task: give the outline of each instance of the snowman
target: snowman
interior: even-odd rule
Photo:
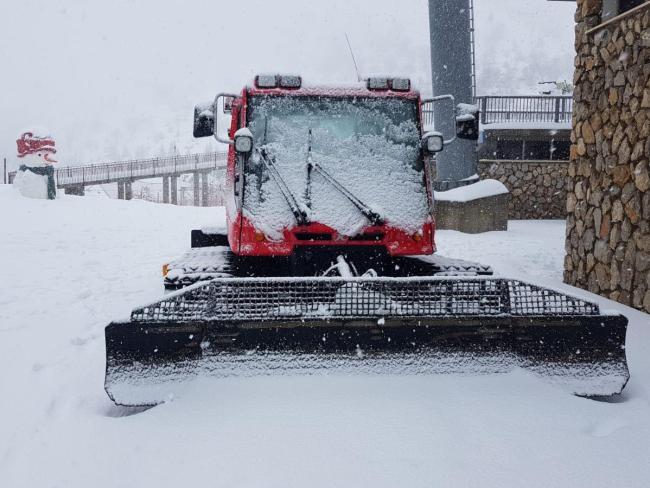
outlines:
[[[41,199],[56,199],[56,188],[53,164],[57,162],[53,157],[56,152],[54,139],[52,137],[35,135],[34,132],[24,132],[17,141],[17,149],[20,165],[13,182],[14,186],[25,197]]]

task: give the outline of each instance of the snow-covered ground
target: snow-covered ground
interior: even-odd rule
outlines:
[[[163,294],[159,267],[189,246],[189,230],[224,219],[220,209],[182,207],[88,197],[66,197],[52,202],[22,199],[9,187],[0,185],[0,487],[174,487],[185,486],[290,487],[373,486],[436,487],[646,487],[650,482],[650,316],[599,298],[604,307],[620,310],[630,318],[627,353],[632,377],[623,395],[615,402],[599,402],[570,396],[521,371],[496,376],[343,377],[277,377],[204,380],[173,401],[148,410],[130,410],[113,406],[103,391],[104,357],[103,327],[113,318]],[[565,224],[559,221],[513,222],[509,231],[472,236],[444,230],[437,235],[441,255],[476,260],[492,265],[500,273],[567,289],[561,282]]]

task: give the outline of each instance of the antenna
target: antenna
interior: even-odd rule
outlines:
[[[361,76],[360,76],[358,67],[352,48],[347,33],[345,33],[345,36],[350,53],[354,64],[357,77],[357,81],[361,82],[362,81]]]

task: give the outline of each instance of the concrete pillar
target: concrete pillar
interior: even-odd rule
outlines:
[[[125,181],[124,184],[124,196],[126,200],[131,200],[132,198],[132,182],[130,181]]]
[[[200,206],[199,188],[200,184],[199,183],[200,173],[198,172],[194,172],[193,175],[193,188],[194,202],[194,206]]]
[[[122,181],[118,181],[117,184],[117,195],[118,199],[124,199],[125,197],[125,191],[124,182]]]
[[[170,177],[171,183],[171,202],[174,206],[178,204],[178,190],[177,188],[178,176],[175,175]]]
[[[471,0],[457,0],[453,1],[429,0],[429,11],[433,96],[449,94],[454,95],[456,103],[473,103],[472,75]],[[478,162],[476,141],[457,139],[436,156],[436,188],[443,190],[462,185],[462,181],[477,173]],[[441,101],[434,105],[435,130],[443,133],[445,139],[449,139],[455,135],[455,120],[450,101]]]
[[[169,177],[165,176],[163,178],[162,193],[163,191],[163,203],[169,203]]]
[[[205,172],[202,175],[202,186],[201,193],[202,197],[201,204],[202,206],[207,207],[208,205],[209,189],[208,191],[208,174],[209,173]]]

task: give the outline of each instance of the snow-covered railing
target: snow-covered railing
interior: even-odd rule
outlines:
[[[224,168],[226,164],[227,153],[215,153],[192,154],[188,155],[104,163],[76,166],[60,167],[55,170],[55,179],[58,187],[101,184],[127,180],[133,180],[175,175],[198,171],[204,171],[213,169]],[[16,172],[11,172],[8,177],[11,183]]]
[[[481,123],[485,124],[505,122],[571,122],[572,115],[573,99],[569,96],[486,96],[478,98],[478,103],[481,114]]]
[[[480,110],[481,124],[485,125],[496,123],[523,122],[537,122],[570,123],[572,118],[573,100],[571,96],[480,96],[475,100]],[[423,116],[423,126],[428,127],[433,126],[433,103],[424,103],[422,108]]]

